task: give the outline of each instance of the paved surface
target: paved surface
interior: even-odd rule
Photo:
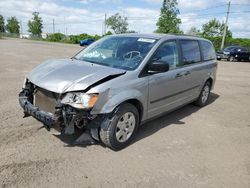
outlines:
[[[71,45],[12,39],[0,40],[0,181],[0,187],[128,187],[217,187],[250,188],[250,63],[237,63],[219,62],[217,83],[211,100],[211,104],[201,109],[190,105],[148,123],[139,129],[136,141],[126,149],[116,152],[98,145],[94,145],[86,147],[76,146],[68,146],[69,141],[73,138],[63,138],[54,136],[44,129],[41,124],[32,118],[22,119],[22,111],[18,104],[17,97],[23,83],[23,79],[28,72],[42,61],[51,58],[61,58],[73,56],[81,48],[76,45]]]

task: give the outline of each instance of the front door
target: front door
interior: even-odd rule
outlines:
[[[151,61],[162,61],[168,63],[170,66],[170,71],[166,72],[155,74],[149,76],[149,87],[148,110],[148,118],[156,116],[162,113],[173,109],[184,104],[193,99],[194,94],[198,89],[200,87],[198,83],[193,78],[197,73],[192,71],[192,66],[184,64],[180,57],[178,46],[176,41],[166,41],[158,48],[156,52],[151,59]],[[196,55],[200,57],[200,52],[199,47],[198,49],[199,54]],[[201,62],[200,58],[196,60]],[[196,52],[193,50],[192,54]]]
[[[181,76],[178,77],[177,73],[179,73],[178,66],[180,66],[178,49],[176,41],[167,41],[161,45],[151,59],[151,61],[162,61],[169,64],[170,70],[166,72],[155,74],[149,76],[149,88],[148,111],[148,118],[153,117],[171,108],[179,99],[179,97],[176,97],[176,93],[177,93],[181,90],[182,80]]]

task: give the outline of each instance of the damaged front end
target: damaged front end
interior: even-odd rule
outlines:
[[[76,101],[76,95],[70,94],[58,94],[38,87],[30,82],[26,82],[25,86],[22,90],[19,95],[19,102],[21,106],[24,110],[24,117],[32,116],[44,124],[49,131],[52,128],[64,134],[74,134],[78,130],[90,133],[92,138],[99,140],[98,135],[97,129],[98,125],[97,115],[91,115],[90,112],[91,108],[85,109],[77,108],[78,103]],[[93,102],[93,100],[89,102]]]

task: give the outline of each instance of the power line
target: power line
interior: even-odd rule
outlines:
[[[226,4],[222,4],[220,5],[214,6],[203,9],[198,9],[187,12],[183,12],[182,14],[184,14],[196,12],[204,11],[214,9],[220,7],[228,5]]]
[[[239,11],[237,12],[231,12],[229,13],[236,14],[249,13],[250,13],[250,11]]]
[[[250,6],[250,4],[232,4],[230,5],[237,6]]]

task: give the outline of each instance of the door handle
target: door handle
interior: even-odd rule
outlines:
[[[185,71],[187,72],[183,72],[177,73],[175,77],[178,78],[183,77],[181,76],[186,76],[192,73],[189,71]]]
[[[180,73],[177,73],[175,77],[178,78],[182,77],[184,75]]]
[[[192,73],[189,71],[187,71],[183,74],[186,76]]]

